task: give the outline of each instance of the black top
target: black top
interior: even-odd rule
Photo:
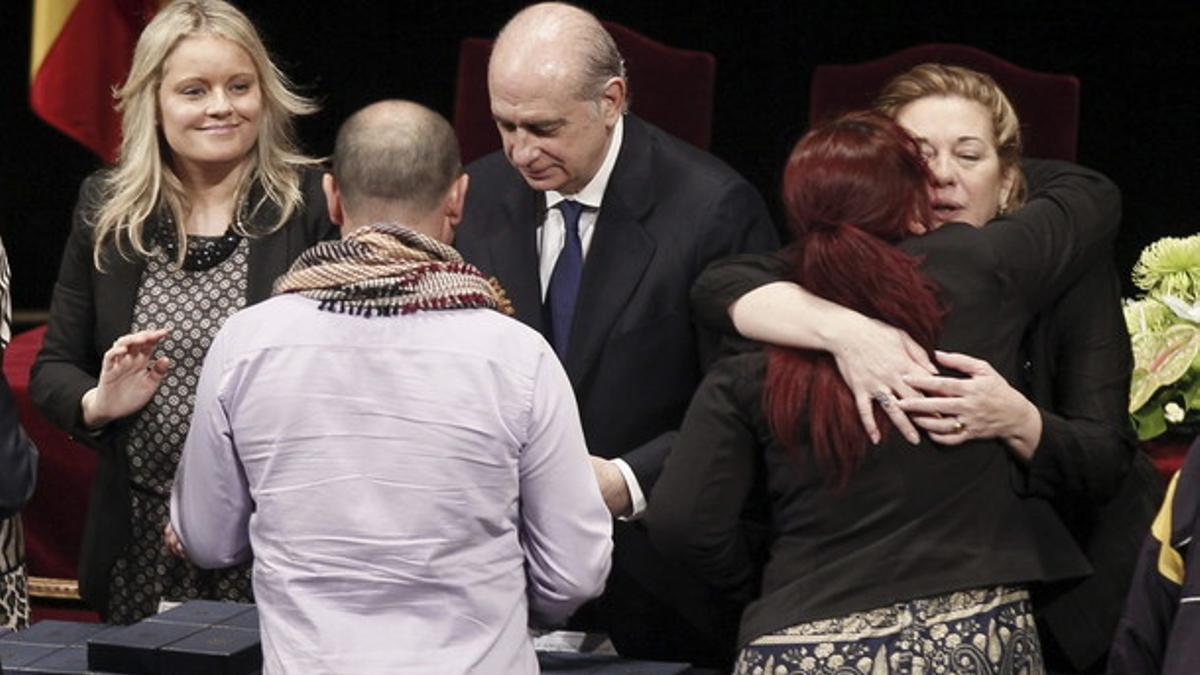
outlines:
[[[715,367],[697,394],[652,499],[647,521],[656,544],[667,554],[685,559],[715,587],[735,598],[759,597],[744,612],[740,637],[742,643],[795,623],[867,609],[897,601],[971,587],[1078,576],[1090,569],[1076,548],[1061,545],[1050,555],[1043,541],[1069,541],[1069,537],[1045,502],[1021,498],[1026,476],[999,441],[978,441],[947,449],[926,441],[911,448],[896,434],[872,451],[843,492],[826,488],[808,456],[793,461],[771,437],[760,407],[764,356],[752,354],[729,359]],[[1119,220],[1119,196],[1114,186],[1098,173],[1056,162],[1041,191],[1021,211],[982,231],[957,223],[901,245],[909,253],[924,257],[923,271],[937,282],[949,311],[938,343],[941,349],[968,353],[989,361],[1004,377],[1015,380],[1021,368],[1019,345],[1025,326],[1040,306],[1058,296],[1108,244]],[[752,572],[753,534],[741,517],[747,496],[764,489],[769,506],[770,558],[762,573],[761,593]],[[787,268],[784,261],[769,257],[763,265]]]

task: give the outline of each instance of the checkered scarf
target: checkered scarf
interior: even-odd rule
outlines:
[[[358,228],[341,240],[319,243],[301,254],[287,273],[276,281],[273,294],[296,293],[320,301],[322,310],[365,316],[390,316],[424,310],[490,308],[511,316],[511,304],[496,280],[485,278],[477,268],[465,262],[453,248],[407,228],[390,224],[376,224]]]

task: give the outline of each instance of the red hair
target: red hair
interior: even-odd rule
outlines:
[[[783,203],[796,240],[786,251],[793,261],[792,279],[814,294],[905,331],[928,351],[933,349],[943,316],[936,285],[921,273],[918,260],[891,245],[911,235],[910,225],[933,222],[928,192],[931,179],[916,142],[891,120],[876,113],[853,113],[808,132],[796,145],[786,165],[782,183]],[[851,394],[829,353],[770,346],[763,405],[773,433],[790,450],[798,455],[803,424],[806,419],[814,457],[828,484],[844,486],[865,456],[868,441]],[[876,420],[885,434],[891,430],[890,420],[877,409]]]

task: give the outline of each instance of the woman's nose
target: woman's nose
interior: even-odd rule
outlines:
[[[955,176],[954,169],[950,161],[944,157],[933,157],[928,160],[928,166],[936,184],[941,185],[953,184],[955,180]]]

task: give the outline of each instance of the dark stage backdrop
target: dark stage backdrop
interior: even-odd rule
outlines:
[[[602,18],[618,21],[668,44],[712,52],[719,60],[713,150],[756,184],[778,214],[776,186],[785,151],[807,124],[808,89],[815,64],[863,62],[921,42],[958,42],[974,45],[1034,70],[1075,73],[1082,80],[1081,162],[1109,174],[1124,190],[1125,216],[1117,254],[1121,271],[1128,271],[1141,247],[1161,235],[1192,233],[1200,220],[1194,209],[1200,170],[1200,12],[1192,2],[1010,2],[990,4],[964,2],[775,2],[746,0],[723,2],[584,2]],[[256,22],[281,67],[322,103],[322,112],[300,123],[300,132],[310,153],[329,153],[338,122],[359,107],[386,96],[414,99],[450,116],[459,40],[468,36],[491,36],[522,3],[457,0],[312,0],[235,0]],[[5,0],[0,3],[0,24],[4,32],[0,70],[5,94],[2,111],[4,148],[0,155],[0,233],[8,247],[14,273],[14,299],[17,309],[47,308],[78,185],[99,163],[92,155],[33,116],[27,104],[30,0]]]

